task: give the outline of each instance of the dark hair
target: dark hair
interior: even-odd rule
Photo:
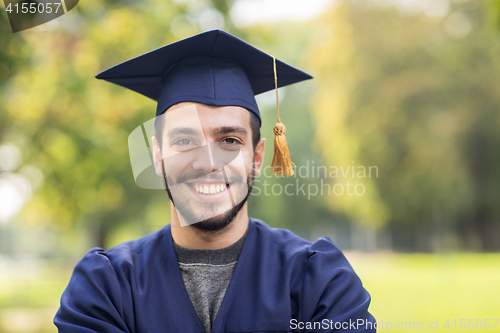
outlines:
[[[250,126],[252,133],[252,140],[254,152],[257,145],[260,140],[261,135],[260,134],[260,121],[258,117],[252,112],[250,112]],[[155,135],[161,150],[162,146],[162,130],[164,127],[164,117],[159,116],[161,117],[157,117],[155,123]]]
[[[250,117],[250,125],[252,132],[252,136],[253,148],[255,152],[255,150],[257,145],[260,140],[261,137],[260,132],[260,121],[256,114],[252,112],[250,112],[251,116]]]

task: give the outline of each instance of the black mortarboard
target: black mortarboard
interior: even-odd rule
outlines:
[[[95,77],[123,86],[158,101],[156,115],[160,115],[172,105],[185,101],[197,102],[209,105],[220,106],[240,106],[246,108],[257,115],[260,121],[260,115],[254,96],[275,88],[273,72],[273,57],[263,52],[229,33],[219,30],[211,30],[162,47],[112,67],[100,73]],[[311,76],[276,59],[276,67],[278,78],[278,87],[284,86],[312,78]]]

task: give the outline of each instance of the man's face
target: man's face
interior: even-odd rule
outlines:
[[[233,219],[246,202],[252,186],[254,174],[260,172],[264,149],[264,139],[254,148],[252,140],[252,130],[250,126],[250,112],[242,107],[231,106],[217,107],[196,103],[185,102],[177,104],[170,108],[158,119],[161,129],[161,150],[157,141],[153,139],[155,164],[157,173],[165,176],[167,190],[177,212],[182,225],[191,225],[196,228],[207,231],[216,231],[224,229]]]

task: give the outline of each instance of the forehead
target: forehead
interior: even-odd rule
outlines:
[[[164,118],[162,122],[164,130],[168,130],[178,126],[189,127],[199,127],[205,130],[212,128],[223,126],[238,126],[246,128],[250,128],[250,112],[245,108],[237,106],[214,106],[191,102],[182,102],[170,107],[165,113],[160,116]]]

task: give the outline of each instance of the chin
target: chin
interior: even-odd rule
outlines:
[[[220,232],[226,230],[229,226],[234,220],[237,215],[246,202],[248,196],[246,196],[239,204],[229,210],[205,220],[193,223],[189,223],[192,228],[202,231],[207,232],[215,233]]]
[[[234,219],[230,219],[223,216],[229,213],[224,213],[222,214],[203,221],[197,222],[190,224],[191,227],[198,230],[206,232],[219,232],[225,230],[231,224]]]

